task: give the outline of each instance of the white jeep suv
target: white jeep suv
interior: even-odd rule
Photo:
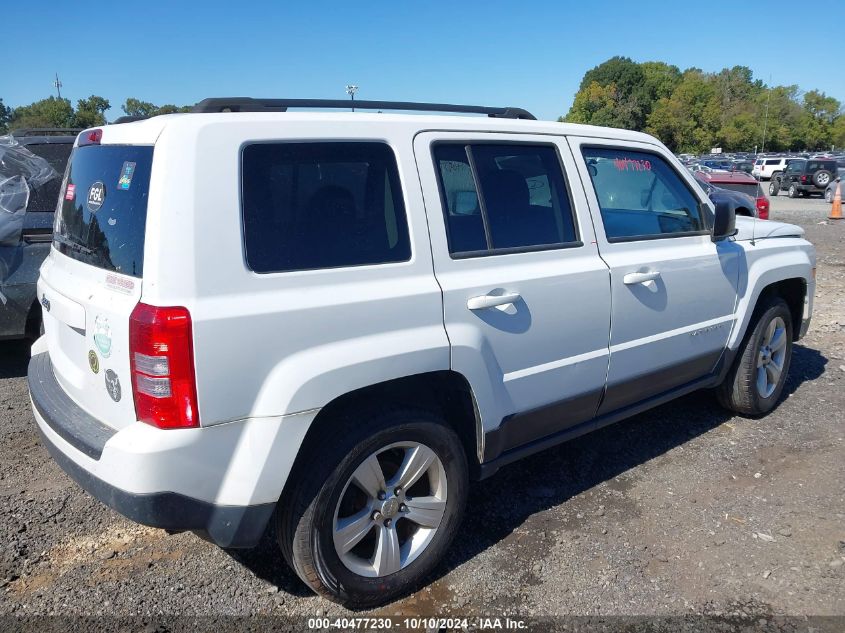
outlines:
[[[87,130],[78,137],[62,186],[51,253],[43,265],[38,288],[46,333],[34,346],[28,375],[33,411],[45,445],[62,468],[92,495],[136,522],[174,530],[195,530],[223,547],[253,547],[270,527],[287,561],[310,588],[354,608],[384,603],[412,589],[437,565],[459,528],[471,479],[488,477],[504,465],[697,389],[714,386],[724,406],[745,415],[763,415],[775,406],[786,379],[793,344],[809,327],[814,289],[815,251],[796,226],[734,216],[733,209],[713,206],[692,176],[655,137],[629,131],[537,121],[523,110],[363,101],[361,109],[455,110],[487,117],[287,111],[291,107],[346,108],[349,102],[207,99],[192,112]]]

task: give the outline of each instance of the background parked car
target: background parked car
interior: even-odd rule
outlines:
[[[36,285],[40,265],[49,252],[52,239],[53,219],[63,175],[78,129],[28,129],[14,131],[12,136],[1,137],[4,152],[0,161],[0,181],[17,176],[24,176],[28,189],[28,196],[22,218],[18,217],[12,230],[4,232],[0,245],[0,339],[13,339],[38,336],[41,325],[41,306],[36,297]]]
[[[786,190],[790,198],[801,196],[805,197],[815,193],[823,195],[826,188],[836,177],[838,172],[836,160],[831,159],[804,159],[791,161],[779,181],[774,179],[770,183],[770,195],[777,195],[780,190]]]
[[[773,175],[782,173],[791,159],[788,157],[764,157],[756,160],[751,174],[761,180],[767,180],[772,179]]]
[[[751,174],[754,166],[754,162],[747,160],[734,160],[731,168],[733,172],[734,171],[741,171],[746,173]]]
[[[825,190],[824,197],[825,201],[832,204],[837,189],[843,182],[843,173],[845,173],[845,169],[840,169],[838,177],[829,183]],[[845,190],[841,193],[845,194]],[[842,186],[845,187],[845,184]]]
[[[764,194],[758,181],[752,176],[740,171],[728,172],[721,171],[703,172],[695,172],[695,176],[703,186],[708,195],[714,203],[719,199],[728,199],[733,202],[738,214],[753,216],[762,219],[769,219],[769,201]]]

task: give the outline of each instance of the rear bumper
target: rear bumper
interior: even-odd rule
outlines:
[[[28,377],[34,416],[44,443],[58,465],[91,495],[128,518],[142,524],[170,530],[192,530],[204,532],[214,542],[223,547],[250,547],[258,543],[273,512],[313,414],[244,420],[197,429],[161,430],[139,422],[117,431],[95,419],[68,398],[54,376],[47,352],[32,357]]]
[[[68,457],[41,431],[41,438],[56,463],[81,487],[99,501],[131,520],[143,525],[175,531],[192,530],[201,532],[219,546],[232,548],[253,547],[258,544],[275,509],[275,503],[246,506],[225,506],[213,504],[172,492],[144,493],[132,493],[116,487],[96,477]]]

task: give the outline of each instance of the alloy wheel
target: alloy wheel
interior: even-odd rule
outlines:
[[[345,485],[334,513],[333,534],[335,550],[342,563],[351,571],[364,577],[383,577],[406,568],[428,547],[442,522],[447,503],[447,479],[444,466],[434,451],[423,444],[409,441],[391,444],[373,453],[358,466]]]
[[[757,371],[756,384],[758,392],[763,398],[769,398],[775,391],[781,378],[786,357],[787,339],[786,325],[781,317],[775,317],[769,324],[764,334],[757,356]]]

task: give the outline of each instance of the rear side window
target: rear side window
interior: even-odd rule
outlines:
[[[836,163],[832,161],[809,161],[807,165],[807,172],[814,172],[820,170],[836,171]]]
[[[254,272],[264,273],[389,263],[409,260],[411,253],[407,222],[394,154],[387,144],[375,142],[298,143],[255,143],[244,147],[242,155],[242,195],[244,240],[247,264]]]
[[[765,161],[766,166],[767,165],[779,165],[782,163],[782,159],[770,159]]]
[[[61,193],[60,205],[54,233],[54,247],[65,255],[97,267],[137,277],[142,277],[148,193],[153,151],[153,146],[93,145],[76,148],[71,155],[66,184]]]
[[[609,241],[619,241],[677,236],[701,232],[706,229],[698,200],[674,170],[658,154],[612,148],[584,147],[583,152],[599,204],[606,235]]]
[[[454,255],[481,254],[512,249],[532,249],[551,248],[578,244],[569,196],[556,150],[553,146],[521,144],[462,144],[442,143],[434,146],[433,154],[439,178],[450,253]]]

